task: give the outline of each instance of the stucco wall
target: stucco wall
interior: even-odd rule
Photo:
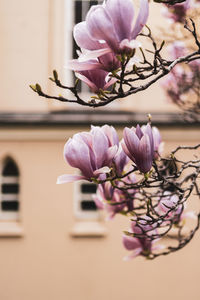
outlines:
[[[108,231],[107,236],[100,238],[72,238],[70,232],[76,222],[73,213],[73,184],[59,185],[55,184],[57,176],[64,173],[69,173],[73,171],[63,161],[62,153],[65,140],[78,130],[87,130],[87,128],[67,129],[63,128],[59,130],[20,130],[14,129],[0,130],[0,159],[7,154],[12,154],[20,169],[21,179],[21,225],[25,234],[20,238],[0,238],[0,300],[45,300],[64,300],[68,299],[73,300],[114,299],[118,300],[147,299],[157,300],[179,299],[186,300],[190,299],[199,300],[199,289],[198,285],[200,273],[199,249],[200,241],[198,233],[189,245],[179,252],[166,257],[161,257],[154,261],[146,261],[141,257],[129,262],[123,262],[122,257],[128,254],[123,248],[121,241],[122,230],[127,229],[129,225],[129,220],[119,215],[113,221],[107,222],[101,221]],[[180,130],[173,130],[173,134],[168,130],[163,130],[163,136],[166,143],[166,153],[174,148],[179,144],[187,144],[192,145],[196,143],[199,135],[197,130]]]

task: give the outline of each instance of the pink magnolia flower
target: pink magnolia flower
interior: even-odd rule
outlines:
[[[115,70],[117,70],[120,66],[120,62],[117,58],[115,54],[111,51],[108,45],[104,41],[103,43],[97,40],[94,40],[90,35],[87,28],[86,22],[85,21],[75,25],[74,30],[74,38],[78,46],[81,48],[82,52],[79,53],[79,58],[76,60],[72,60],[68,62],[68,67],[73,70],[77,71],[97,69],[102,69],[109,72]]]
[[[131,129],[126,127],[123,132],[124,142],[122,145],[124,151],[127,155],[136,165],[139,170],[143,173],[147,173],[151,169],[154,156],[154,142],[152,130],[150,125],[149,124],[142,130],[138,124],[136,128],[132,127]]]
[[[174,194],[169,191],[165,191],[161,198],[160,197],[159,202],[157,208],[157,212],[161,215],[166,215],[166,219],[170,219],[175,218],[175,219],[179,218],[179,217],[183,210],[183,205],[181,204],[179,204],[179,199],[178,195]]]
[[[135,41],[136,38],[146,23],[148,16],[149,11],[148,4],[148,0],[140,0],[140,10],[138,16],[136,20],[135,25],[133,25],[134,15],[135,12],[132,0],[107,0],[107,2],[103,5],[92,6],[87,15],[86,20],[86,24],[90,35],[94,40],[101,41],[105,41],[112,51],[117,54],[122,53],[130,53],[131,50],[136,48],[141,45]]]
[[[117,80],[118,79],[109,77],[109,73],[103,70],[99,69],[92,69],[94,70],[80,71],[76,73],[76,77],[84,82],[90,87],[91,91],[95,93],[99,93],[101,89],[102,90],[106,90],[117,81]]]
[[[129,231],[131,233],[139,234],[138,235],[138,237],[134,237],[126,235],[123,235],[123,237],[122,241],[124,246],[127,250],[132,251],[132,254],[130,256],[126,256],[123,260],[129,260],[139,255],[143,255],[147,256],[153,251],[158,250],[163,248],[163,246],[161,245],[156,245],[155,247],[154,243],[159,239],[154,240],[150,237],[157,232],[156,231],[155,226],[147,225],[148,217],[146,216],[147,217],[144,216],[143,220],[140,221],[138,225],[134,222],[131,223],[131,227]]]
[[[93,197],[94,202],[95,200],[96,206],[100,209],[104,209],[108,214],[108,220],[112,219],[115,215],[117,213],[125,212],[129,212],[133,210],[134,208],[134,197],[136,192],[134,189],[130,190],[129,191],[129,198],[127,198],[127,193],[119,189],[112,186],[110,182],[106,182],[98,186],[97,192]],[[135,183],[136,179],[134,174],[130,174],[132,175],[123,179],[128,183]],[[120,183],[117,184],[120,186]]]
[[[126,206],[126,203],[121,203],[125,201],[124,196],[121,190],[115,189],[112,186],[110,182],[105,182],[105,183],[98,186],[97,192],[94,196],[93,194],[93,199],[97,207],[104,210],[108,213],[108,220],[112,219],[115,215],[115,214],[123,211]]]
[[[168,18],[169,18],[174,22],[184,23],[187,13],[188,10],[191,6],[191,0],[187,0],[182,3],[176,4],[172,6],[168,6],[168,4],[163,10],[163,15]]]
[[[174,194],[169,191],[165,191],[163,195],[159,200],[159,202],[156,210],[159,214],[160,215],[166,215],[165,220],[171,219],[174,223],[179,223],[179,222],[184,220],[188,218],[195,219],[196,219],[196,216],[194,212],[193,211],[185,212],[186,206],[185,202],[181,204],[179,199],[178,195]]]
[[[98,178],[100,174],[110,172],[109,168],[112,163],[113,159],[116,154],[118,148],[116,145],[110,146],[107,136],[103,132],[102,128],[93,126],[90,132],[86,132],[78,133],[68,140],[64,147],[64,157],[67,163],[71,166],[80,170],[82,175],[69,175],[67,174],[59,176],[57,182],[58,184],[62,183],[71,182],[77,180],[83,179],[91,181],[91,178]]]

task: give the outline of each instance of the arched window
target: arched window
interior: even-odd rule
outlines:
[[[1,182],[0,204],[0,220],[18,220],[19,218],[19,170],[16,163],[15,162],[11,157],[7,157],[2,161],[1,171],[0,184]]]

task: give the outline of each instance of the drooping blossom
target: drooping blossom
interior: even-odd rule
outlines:
[[[116,154],[118,149],[117,145],[111,146],[110,145],[107,137],[102,129],[103,128],[93,126],[90,132],[86,132],[78,133],[68,140],[64,147],[64,157],[67,163],[71,166],[80,170],[82,175],[68,175],[66,174],[58,177],[57,183],[63,183],[83,179],[91,181],[91,178],[98,178],[100,174],[110,172],[109,166],[111,166],[113,159]]]
[[[148,123],[147,126],[142,130],[138,124],[135,129],[135,127],[129,128],[126,127],[123,132],[124,142],[122,145],[124,151],[127,155],[136,165],[139,170],[143,173],[147,173],[151,169],[153,160],[154,158],[154,142],[152,130],[150,125]]]
[[[156,233],[156,227],[151,225],[148,225],[149,217],[145,216],[144,216],[142,220],[140,220],[136,225],[136,221],[131,222],[131,227],[129,231],[131,233],[138,235],[137,237],[127,235],[123,235],[123,237],[122,241],[124,246],[127,250],[132,251],[131,255],[125,257],[124,260],[129,260],[136,257],[136,256],[141,255],[147,256],[152,252],[156,250],[162,249],[164,247],[161,245],[154,245],[154,244],[158,239],[153,240],[152,236]]]
[[[134,25],[134,16],[135,12],[132,0],[108,0],[104,5],[100,5],[92,6],[89,11],[86,18],[86,24],[90,35],[94,40],[106,42],[109,47],[113,52],[118,54],[125,53],[129,53],[136,48],[141,46],[136,40],[137,35],[140,33],[147,20],[149,11],[148,4],[148,0],[140,0],[140,10]]]
[[[191,0],[187,0],[182,3],[179,3],[172,6],[170,5],[166,5],[162,11],[164,16],[168,18],[173,22],[176,23],[174,22],[184,23],[186,18],[188,9],[190,9],[191,5]]]
[[[101,92],[101,90],[106,90],[117,81],[117,80],[118,79],[109,77],[109,73],[103,70],[99,69],[92,69],[94,70],[80,71],[76,73],[76,77],[86,83],[90,88],[92,92],[97,93],[97,94]]]

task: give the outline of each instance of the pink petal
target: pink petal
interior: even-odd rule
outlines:
[[[110,86],[114,84],[117,80],[116,78],[113,78],[109,80],[104,86],[104,90],[105,90]]]
[[[136,257],[141,253],[143,249],[142,248],[138,248],[134,250],[131,255],[127,256],[123,258],[124,261],[128,261]]]
[[[92,62],[81,62],[78,60],[73,59],[75,60],[70,60],[67,65],[67,68],[72,69],[70,70],[78,71],[91,70],[101,68],[102,66],[98,61]]]
[[[74,38],[77,44],[80,48],[88,49],[89,50],[94,50],[99,49],[99,42],[95,40],[93,40],[88,31],[87,28],[86,21],[79,23],[74,26],[74,28],[73,32]]]
[[[71,139],[65,144],[64,149],[64,157],[66,160],[72,167],[80,169],[83,174],[87,177],[91,177],[93,173],[93,169],[92,168],[89,154],[89,150],[88,146],[84,143],[80,136],[80,134],[75,134],[72,139]]]
[[[106,4],[106,10],[111,18],[114,26],[115,31],[119,41],[121,41],[124,39],[130,39],[130,37],[132,29],[132,25],[134,16],[134,9],[132,0],[108,0]]]
[[[65,174],[60,176],[57,179],[56,185],[57,184],[59,184],[68,183],[80,180],[86,180],[88,179],[84,176],[78,175]]]
[[[99,5],[91,7],[91,8],[87,15],[86,21],[88,30],[90,34],[94,39],[106,41],[110,48],[115,51],[117,52],[118,50],[118,39],[116,35],[112,21],[109,15],[106,11],[103,6]]]
[[[148,18],[149,12],[149,7],[148,0],[140,0],[140,9],[136,22],[134,26],[134,28],[131,35],[131,39],[135,39],[142,29],[143,27],[146,23]]]
[[[134,250],[140,248],[141,248],[141,244],[139,240],[136,238],[129,236],[123,235],[122,241],[124,246],[127,250]]]
[[[101,168],[102,167],[105,160],[106,160],[108,147],[109,147],[107,138],[100,127],[93,127],[92,131],[93,137],[93,150],[95,154],[97,168]]]
[[[95,59],[104,55],[111,52],[111,49],[109,48],[104,48],[102,49],[101,49],[90,51],[89,50],[85,52],[79,57],[79,61],[82,62],[84,62],[90,60]]]
[[[106,166],[104,167],[103,167],[94,171],[93,175],[94,173],[94,177],[95,176],[99,175],[103,173],[110,173],[110,168]]]
[[[98,87],[85,76],[81,74],[77,73],[75,73],[76,77],[87,84],[91,89],[94,93],[98,92],[99,88],[98,90]]]

